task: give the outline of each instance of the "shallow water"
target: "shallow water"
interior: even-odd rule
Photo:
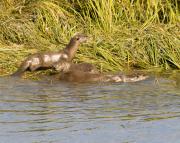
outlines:
[[[152,77],[144,81],[133,83],[99,84],[76,84],[53,81],[48,80],[36,81],[15,78],[0,78],[0,143],[104,143],[102,142],[111,143],[180,143],[180,82],[178,74],[173,80],[165,77]]]

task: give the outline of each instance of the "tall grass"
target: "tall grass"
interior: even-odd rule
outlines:
[[[89,62],[94,64],[103,71],[115,71],[135,68],[148,69],[160,68],[161,69],[180,69],[180,24],[179,26],[180,18],[179,12],[180,6],[177,0],[66,0],[68,1],[60,0],[0,0],[0,7],[0,71],[2,75],[10,73],[14,71],[25,57],[29,54],[40,51],[57,50],[63,48],[74,33],[79,32],[85,33],[91,36],[92,40],[82,46],[78,52],[73,62]]]

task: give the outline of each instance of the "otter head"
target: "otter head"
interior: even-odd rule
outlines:
[[[79,34],[74,35],[72,38],[73,41],[75,42],[82,43],[87,41],[88,40],[88,36],[83,34],[77,33]]]
[[[136,75],[138,76],[133,76],[127,77],[129,76],[123,78],[125,79],[122,81],[127,82],[135,82],[147,79],[149,76],[143,75]]]
[[[77,50],[78,50],[80,44],[86,41],[87,41],[88,37],[86,35],[82,34],[77,34],[73,36],[68,44],[64,50],[64,51],[68,56],[68,61],[72,61],[72,59],[73,59],[75,55]]]

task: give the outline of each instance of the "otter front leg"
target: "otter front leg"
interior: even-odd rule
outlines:
[[[39,64],[34,64],[32,63],[29,68],[30,71],[34,71],[38,69],[40,66]]]
[[[29,67],[30,71],[34,71],[38,69],[39,68],[41,67],[38,65],[34,65]]]
[[[42,59],[40,53],[39,55],[35,55],[35,56],[31,58],[30,63],[29,69],[30,71],[34,71],[41,67],[42,65]]]

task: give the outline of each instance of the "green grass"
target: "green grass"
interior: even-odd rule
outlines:
[[[180,69],[180,24],[179,26],[180,18],[180,5],[178,5],[178,0],[120,0],[85,0],[58,0],[0,0],[0,71],[1,75],[7,75],[15,71],[21,62],[30,54],[37,52],[53,50],[55,51],[65,47],[72,35],[77,32],[81,32],[90,35],[91,39],[89,42],[82,45],[77,54],[73,62],[89,62],[94,64],[102,71],[114,71],[134,69],[134,68],[150,70],[151,69],[159,69],[163,70],[174,69]]]

